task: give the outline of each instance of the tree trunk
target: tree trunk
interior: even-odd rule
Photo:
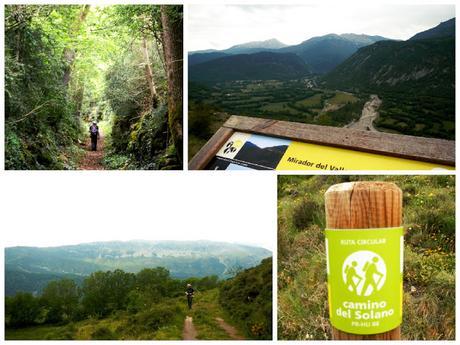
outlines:
[[[158,101],[158,97],[156,88],[153,76],[153,73],[150,64],[150,60],[148,52],[147,41],[144,35],[142,42],[142,50],[144,58],[144,66],[146,78],[149,87],[150,93],[150,99],[149,106],[156,108],[157,106]]]
[[[76,115],[77,117],[81,117],[81,112],[83,104],[84,94],[84,88],[85,90],[84,84],[80,84],[82,85],[78,85],[76,95]]]
[[[172,141],[177,151],[180,161],[182,161],[182,145],[183,131],[182,127],[183,101],[183,22],[182,16],[183,14],[183,9],[181,5],[161,5],[161,17],[163,41],[163,47],[165,58],[168,83],[168,124]]]
[[[64,59],[66,62],[66,66],[64,71],[63,82],[65,89],[67,89],[71,79],[72,66],[75,59],[76,53],[75,49],[71,47],[66,47],[64,50]],[[89,12],[91,5],[84,5],[84,6],[79,15],[79,17],[75,24],[71,29],[70,36],[74,36],[76,32],[80,29],[81,25],[84,21]]]

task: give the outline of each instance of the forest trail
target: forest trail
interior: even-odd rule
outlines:
[[[182,337],[183,340],[197,340],[197,332],[193,324],[193,321],[192,317],[188,316],[186,316],[186,318],[184,322],[184,327]]]
[[[103,166],[102,162],[104,155],[104,138],[101,134],[97,144],[97,151],[91,151],[91,140],[89,136],[85,144],[85,154],[81,161],[79,165],[79,170],[104,170],[104,166]]]
[[[216,317],[215,319],[218,323],[219,325],[232,339],[237,340],[244,340],[245,338],[239,335],[237,329],[225,322],[222,318]]]

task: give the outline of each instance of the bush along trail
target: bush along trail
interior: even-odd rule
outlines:
[[[137,273],[130,273],[119,270],[94,272],[79,283],[67,278],[51,281],[39,296],[21,292],[13,296],[7,296],[5,302],[5,339],[10,340],[151,340],[181,340],[272,339],[272,259],[268,258],[263,260],[258,266],[241,271],[232,278],[225,280],[220,280],[215,276],[182,280],[172,278],[167,270],[161,267],[144,269]],[[192,283],[195,293],[192,309],[188,309],[187,302],[184,292],[187,283]]]
[[[182,165],[182,5],[119,5],[99,7],[92,5],[6,5],[5,10],[5,168],[14,170],[39,169],[181,169]],[[103,124],[104,140],[98,153],[89,153],[81,144],[89,139],[88,127],[94,121]]]

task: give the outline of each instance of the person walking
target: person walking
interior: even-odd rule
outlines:
[[[363,279],[360,275],[358,275],[356,271],[357,263],[356,261],[353,261],[351,266],[349,265],[345,268],[346,280],[346,285],[349,290],[358,294],[357,289],[357,287]],[[354,278],[357,278],[358,282],[356,284]]]
[[[97,151],[97,141],[99,137],[99,129],[97,125],[96,121],[93,121],[89,129],[91,140],[91,145],[92,151]]]
[[[365,280],[363,284],[363,288],[361,291],[361,295],[363,296],[367,296],[371,294],[372,294],[378,290],[378,286],[380,282],[384,275],[380,272],[378,270],[376,265],[379,259],[378,257],[373,257],[372,262],[367,262],[364,266],[363,270],[365,273]],[[372,289],[367,295],[366,293],[368,289],[369,285],[373,288]],[[375,279],[375,275],[378,276],[377,281]]]
[[[187,284],[187,288],[185,294],[186,292],[187,300],[187,301],[189,309],[192,309],[192,306],[194,294],[194,290],[191,284]]]

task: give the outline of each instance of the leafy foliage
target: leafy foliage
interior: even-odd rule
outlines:
[[[67,147],[79,137],[79,123],[73,115],[74,105],[67,97],[62,81],[65,66],[62,59],[65,42],[70,39],[68,26],[79,11],[79,6],[60,7],[44,6],[10,5],[5,7],[5,15],[7,19],[5,23],[5,129],[6,136],[5,149],[5,168],[10,169],[62,169],[68,164],[67,159],[59,154],[63,148]],[[56,23],[65,21],[64,26]],[[50,22],[44,23],[46,17]]]
[[[107,134],[113,154],[127,157],[128,164],[118,165],[115,158],[107,167],[144,169],[177,168],[178,153],[168,139],[168,91],[163,46],[163,29],[160,19],[160,5],[124,5],[99,7],[87,5],[6,5],[5,10],[5,168],[10,169],[76,169],[83,153],[79,146],[86,140],[88,121],[105,121],[111,124]],[[157,89],[154,103],[149,92],[149,79],[153,80]],[[145,71],[149,66],[152,74],[147,77]],[[135,136],[141,127],[143,135]]]
[[[86,278],[81,289],[72,281],[68,279],[50,282],[40,297],[35,297],[31,294],[20,293],[6,299],[6,327],[7,339],[91,339],[95,340],[132,339],[146,340],[150,339],[180,339],[185,315],[191,314],[202,339],[229,339],[227,333],[218,326],[215,318],[223,315],[224,311],[218,302],[219,288],[222,283],[215,275],[201,278],[190,278],[185,281],[171,278],[169,272],[161,267],[144,269],[137,274],[127,273],[121,270],[109,271],[98,271]],[[197,295],[193,310],[186,312],[186,302],[184,291],[187,283],[192,283]],[[267,295],[267,303],[271,303],[271,296]],[[243,272],[239,275],[248,274]]]
[[[103,272],[99,271],[92,274],[83,282],[82,292],[83,296],[82,303],[84,309],[87,315],[101,317],[106,316],[113,311],[125,308],[128,301],[128,293],[133,287],[135,279],[135,274],[127,273],[121,270]]]
[[[7,297],[5,301],[5,320],[6,324],[12,327],[22,327],[34,324],[36,321],[40,313],[40,309],[39,302],[32,294],[28,293],[19,293],[12,297]]]
[[[77,312],[80,296],[80,292],[78,286],[73,280],[67,279],[61,279],[63,280],[52,281],[47,285],[43,292],[40,300],[41,304],[46,306],[47,309],[46,314],[46,322],[52,323],[66,321],[73,319]]]
[[[272,339],[272,258],[268,258],[263,260],[259,266],[243,271],[233,278],[224,282],[220,290],[219,300],[221,305],[231,316],[232,320],[242,328],[250,338],[257,339]]]

